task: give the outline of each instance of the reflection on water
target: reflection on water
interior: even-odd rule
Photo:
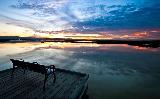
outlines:
[[[71,49],[88,48],[92,48],[98,50],[109,50],[126,51],[139,51],[137,50],[144,51],[159,51],[160,49],[160,48],[149,48],[136,46],[132,46],[125,44],[104,44],[88,43],[65,43],[53,42],[49,42],[47,43],[0,43],[0,54],[3,55],[19,53],[28,51],[33,50],[37,48],[38,49],[42,48],[45,49],[67,49],[65,50]]]
[[[36,61],[42,64],[49,65],[54,63],[57,67],[86,73],[90,73],[88,94],[89,94],[91,98],[96,99],[154,99],[160,99],[160,94],[159,96],[160,88],[160,49],[158,48],[147,48],[134,46],[130,46],[125,44],[107,44],[99,45],[101,44],[83,43],[7,43],[3,44],[0,44],[0,71],[11,67],[12,66],[9,60],[11,58],[21,58],[31,62]]]

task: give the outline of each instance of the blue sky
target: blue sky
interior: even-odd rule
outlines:
[[[95,33],[108,32],[117,34],[129,34],[134,32],[143,31],[153,31],[159,33],[160,27],[160,0],[0,0],[0,24],[10,25],[14,26],[18,28],[23,28],[24,32],[29,31],[37,32],[52,31],[59,31],[72,32],[76,33],[76,32],[85,34],[86,33]],[[6,32],[0,32],[5,34]]]

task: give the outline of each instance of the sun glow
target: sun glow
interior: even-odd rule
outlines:
[[[153,34],[156,35],[160,34],[159,33],[159,30],[155,30],[151,31],[151,30],[146,31],[142,31],[129,33],[120,33],[122,34],[117,33],[113,33],[108,31],[104,32],[99,32],[101,33],[96,32],[90,33],[71,32],[61,31],[44,31],[36,30],[28,28],[22,26],[18,26],[10,24],[0,23],[0,36],[14,36],[27,37],[44,38],[62,38],[67,39],[65,38],[74,39],[83,39],[87,40],[108,39],[108,40],[115,39],[141,39],[154,38]],[[156,36],[157,38],[160,36]]]

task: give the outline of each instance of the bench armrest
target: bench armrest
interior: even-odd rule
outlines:
[[[33,62],[33,64],[38,64],[38,62]]]
[[[49,65],[51,66],[45,66],[47,70],[48,69],[55,69],[55,66],[53,65]]]

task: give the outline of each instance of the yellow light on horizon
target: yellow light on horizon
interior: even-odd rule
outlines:
[[[20,36],[24,37],[28,36],[32,36],[34,31],[31,29],[27,28],[14,25],[7,24],[3,23],[0,23],[0,28],[1,26],[0,31],[0,36]]]

